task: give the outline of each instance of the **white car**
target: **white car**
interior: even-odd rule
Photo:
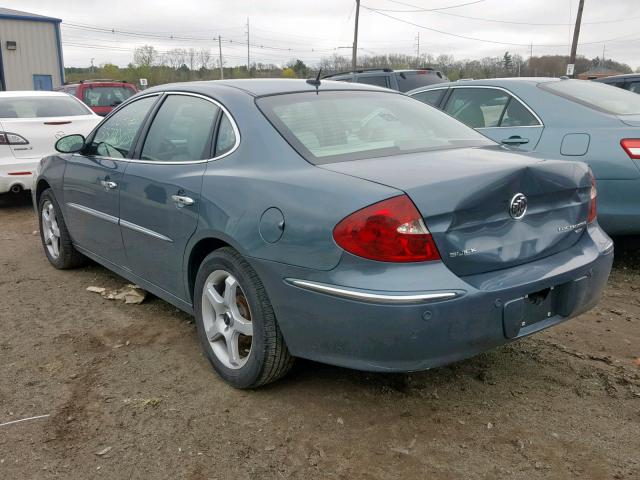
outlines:
[[[15,193],[31,189],[33,174],[40,159],[55,152],[54,145],[57,140],[68,134],[77,133],[87,136],[102,119],[76,98],[61,92],[35,91],[14,91],[10,92],[0,92],[0,194],[11,191]]]

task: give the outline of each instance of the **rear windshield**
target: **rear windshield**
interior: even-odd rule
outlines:
[[[434,108],[400,94],[380,92],[352,91],[320,91],[263,97],[257,100],[258,106],[280,133],[305,159],[314,164],[321,164],[387,156],[456,147],[495,145],[492,141],[447,115]]]
[[[82,99],[89,107],[114,107],[122,103],[136,92],[131,88],[122,86],[92,86],[84,89]]]
[[[396,76],[400,92],[406,92],[417,88],[439,83],[445,82],[446,80],[440,72],[424,70],[422,70],[415,72],[402,72],[396,73]]]
[[[72,97],[66,95],[57,97],[28,97],[0,98],[0,118],[25,118],[58,117],[87,115],[92,114],[82,103]]]
[[[581,80],[563,80],[541,84],[540,87],[546,90],[604,112],[617,115],[640,114],[640,96],[634,93],[609,85],[601,83]]]

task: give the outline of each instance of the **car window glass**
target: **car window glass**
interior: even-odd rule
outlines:
[[[220,108],[213,103],[202,98],[184,95],[171,95],[166,98],[155,117],[147,135],[141,154],[141,160],[166,161],[195,161],[210,158],[210,140],[214,124]]]
[[[500,126],[505,127],[535,126],[540,124],[537,120],[527,108],[519,101],[512,97],[503,116]]]
[[[456,88],[453,91],[444,109],[445,111],[458,120],[473,128],[486,128],[498,126],[504,110],[510,96],[505,92],[500,90],[489,88]]]
[[[441,83],[445,81],[441,73],[439,72],[428,70],[419,70],[415,72],[404,72],[396,73],[396,78],[398,83],[399,91],[406,92],[421,87],[438,83]]]
[[[112,86],[88,86],[83,91],[82,101],[90,107],[113,107],[122,103],[127,99],[132,96],[135,92],[132,88]]]
[[[640,81],[635,81],[637,82],[632,82],[628,84],[628,90],[635,93],[640,93]]]
[[[421,92],[416,93],[411,95],[415,99],[427,104],[434,106],[438,104],[446,91],[446,89],[436,89],[434,90],[429,90]]]
[[[218,132],[215,154],[216,157],[224,154],[231,150],[235,146],[236,142],[236,136],[231,123],[229,119],[225,113],[222,118],[220,124]]]
[[[585,105],[594,109],[617,115],[635,115],[640,114],[640,96],[624,89],[612,88],[608,85],[597,82],[588,82],[581,80],[562,80],[560,81],[552,81],[539,84],[540,88],[578,103]]]
[[[326,91],[318,95],[314,93],[303,93],[267,96],[257,100],[258,106],[275,127],[298,152],[311,163],[317,164],[385,157],[390,164],[401,154],[449,148],[494,145],[490,140],[438,110],[403,95],[381,91]]]
[[[91,113],[80,101],[69,96],[61,94],[60,96],[50,96],[12,97],[5,97],[0,99],[0,118],[35,118],[58,117],[90,115]]]
[[[89,154],[114,158],[123,158],[127,156],[132,146],[135,137],[146,115],[156,100],[157,96],[152,96],[143,98],[125,106],[110,117],[99,127],[91,143]]]
[[[357,79],[357,83],[361,83],[383,87],[389,87],[388,80],[388,76],[359,76]]]

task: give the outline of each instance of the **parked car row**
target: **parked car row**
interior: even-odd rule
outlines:
[[[22,191],[31,189],[35,169],[41,158],[52,153],[57,140],[71,133],[89,134],[101,119],[79,100],[61,92],[39,92],[0,92],[0,194],[10,192],[18,193]]]
[[[493,84],[463,91],[458,84],[438,85],[438,109],[391,89],[345,81],[257,79],[186,83],[155,87],[126,100],[88,134],[80,132],[60,138],[55,146],[59,153],[41,160],[32,192],[44,253],[54,268],[71,268],[92,259],[196,317],[199,341],[214,369],[231,385],[248,389],[276,380],[288,371],[295,356],[370,371],[414,371],[446,364],[531,334],[579,315],[596,304],[607,280],[613,260],[613,243],[598,224],[596,177],[600,168],[638,168],[628,157],[625,165],[609,141],[634,122],[617,100],[604,99],[612,88],[599,84],[603,98],[574,100],[575,92],[555,91],[572,82],[524,82],[508,88]],[[608,151],[609,167],[568,160],[597,142],[594,151]],[[536,153],[547,137],[559,138],[565,148],[548,155]],[[588,117],[590,129],[564,131],[561,127],[577,123],[573,115]],[[529,103],[525,85],[548,99]],[[499,143],[519,136],[520,152]],[[555,99],[555,114],[542,108]],[[601,116],[586,112],[609,109]],[[486,136],[494,130],[498,143]]]
[[[592,168],[598,183],[599,205],[599,222],[609,234],[640,234],[640,97],[628,91],[589,81],[546,78],[510,78],[464,81],[435,85],[410,91],[407,95],[436,107],[495,141],[536,158],[555,159],[584,162]]]

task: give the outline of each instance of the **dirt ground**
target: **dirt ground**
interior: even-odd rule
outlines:
[[[303,479],[326,478],[349,479],[640,479],[640,366],[635,363],[640,351],[640,238],[616,241],[616,265],[604,298],[596,309],[558,327],[467,361],[421,373],[388,375],[365,373],[301,361],[285,379],[257,391],[237,391],[220,381],[200,352],[192,319],[156,297],[140,305],[126,305],[86,291],[86,286],[121,287],[128,282],[95,264],[75,271],[57,271],[48,264],[40,246],[36,220],[27,198],[18,200],[3,198],[0,213],[0,423],[41,415],[50,416],[0,427],[0,479],[183,479]]]

